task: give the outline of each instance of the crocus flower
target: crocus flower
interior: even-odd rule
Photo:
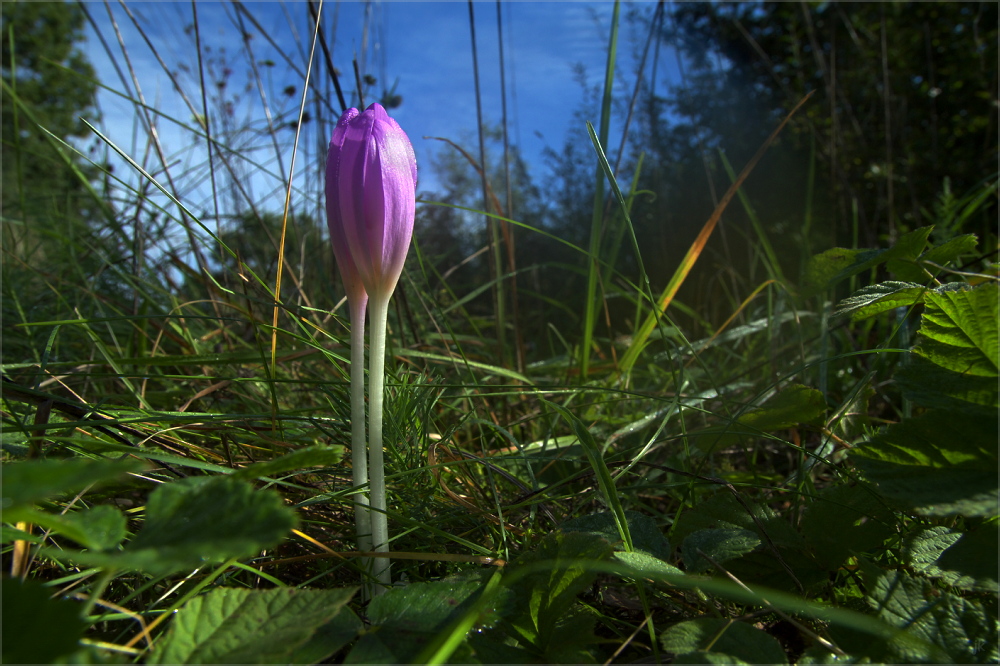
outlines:
[[[370,469],[371,502],[360,492],[354,494],[359,550],[388,552],[388,538],[382,440],[382,411],[384,387],[385,333],[389,300],[399,279],[412,236],[414,221],[417,172],[414,151],[405,133],[380,104],[374,103],[363,114],[352,108],[343,114],[332,137],[327,160],[326,205],[334,253],[347,291],[352,323],[352,450],[353,480],[356,488],[364,486]],[[363,336],[365,305],[370,305],[369,429],[370,443],[366,468],[364,454]],[[389,559],[378,558],[374,565],[375,576],[382,585],[390,584]]]
[[[331,141],[327,164],[327,211],[335,253],[349,255],[355,270],[370,297],[391,295],[401,273],[412,235],[414,220],[417,171],[414,151],[406,134],[378,103],[373,103],[363,114],[352,108],[342,115]]]

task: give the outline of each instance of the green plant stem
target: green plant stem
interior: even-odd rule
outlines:
[[[367,492],[368,474],[367,446],[365,429],[364,352],[365,313],[368,299],[357,298],[350,302],[351,332],[351,418],[352,440],[352,475],[353,485],[356,490],[354,497],[355,520],[358,549],[363,552],[370,552],[372,547],[371,532],[371,517]],[[363,570],[369,571],[370,563],[367,558],[362,558],[359,563]]]
[[[371,538],[375,552],[388,552],[388,534],[386,508],[386,495],[382,429],[384,386],[384,366],[389,295],[370,294],[370,301],[369,418],[369,454],[371,513]],[[391,581],[389,558],[373,558],[373,573],[381,586],[388,586]],[[375,594],[383,592],[385,587],[378,587]]]

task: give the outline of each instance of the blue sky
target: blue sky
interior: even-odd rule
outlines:
[[[367,73],[379,79],[376,92],[398,80],[397,92],[403,96],[403,104],[391,112],[413,141],[419,164],[426,166],[431,152],[445,149],[444,144],[422,137],[437,136],[459,141],[475,132],[476,116],[468,4],[464,2],[347,2],[324,4],[324,25],[345,92],[354,90],[351,61],[356,55]],[[602,82],[613,3],[601,2],[503,2],[502,12],[510,134],[529,162],[536,183],[546,177],[541,155],[546,145],[560,148],[583,96],[573,68],[582,64],[588,86]],[[87,3],[88,11],[112,53],[109,57],[94,28],[88,26],[85,48],[103,84],[136,98],[130,66],[148,104],[179,122],[156,118],[157,132],[179,190],[193,210],[207,210],[207,153],[193,132],[195,112],[202,109],[190,2],[128,2],[128,6],[146,38],[118,4],[110,7],[129,57],[124,57],[105,4]],[[264,106],[254,81],[238,25],[238,13],[230,3],[197,2],[201,41],[212,50],[205,57],[217,59],[210,71],[231,70],[225,92],[235,103],[228,121],[235,127],[250,128],[238,142],[255,161],[238,167],[253,198],[269,210],[279,208],[284,194],[279,175],[288,171],[293,131],[281,132],[282,141],[276,152],[266,129]],[[267,33],[266,38],[244,19],[255,61],[262,64],[262,82],[273,117],[296,113],[311,39],[307,5],[294,2],[248,2],[243,5]],[[151,171],[163,168],[134,105],[109,91],[100,92],[101,131]],[[475,2],[474,8],[484,120],[497,125],[501,117],[500,69],[496,2]],[[619,54],[619,93],[630,90],[638,51],[646,36],[624,18],[631,8],[651,13],[654,3],[623,2]],[[328,129],[314,124],[301,137],[296,171],[300,197],[319,199],[322,184],[305,176],[316,161]],[[676,79],[676,57],[670,49],[660,49],[658,90]],[[214,133],[220,136],[222,115],[209,102]],[[421,190],[434,188],[433,175],[425,167],[421,172]],[[177,74],[183,96],[175,90],[160,61]],[[327,80],[320,55],[311,75]],[[294,94],[283,94],[285,86],[295,86]],[[218,90],[209,76],[210,96]],[[114,62],[128,81],[121,83]],[[476,144],[463,146],[475,154]],[[329,102],[339,110],[331,91]],[[612,127],[612,144],[619,142]],[[597,124],[597,108],[590,119]]]

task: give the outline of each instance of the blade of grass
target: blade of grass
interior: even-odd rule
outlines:
[[[585,307],[583,338],[580,361],[580,379],[583,383],[588,376],[597,306],[595,302],[600,268],[598,264],[600,252],[604,214],[604,182],[602,176],[605,166],[598,164],[595,176],[595,192],[588,258],[588,277]],[[601,111],[599,141],[602,146],[607,144],[609,129],[617,44],[620,1],[616,0],[614,6],[610,33]]]
[[[620,371],[625,375],[631,371],[658,321],[669,305],[704,249],[722,214],[740,187],[764,154],[793,116],[813,94],[812,91],[802,98],[762,145],[740,173],[736,180],[726,192],[694,241],[666,287],[655,304],[653,311],[649,314],[633,339],[620,364]]]

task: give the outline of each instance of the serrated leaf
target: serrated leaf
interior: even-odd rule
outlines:
[[[895,521],[892,511],[869,491],[864,488],[845,486],[836,486],[824,491],[808,505],[801,521],[801,529],[814,555],[821,565],[830,570],[838,569],[850,555],[864,553],[878,546],[893,533]]]
[[[340,461],[343,454],[343,447],[313,446],[300,449],[280,457],[270,460],[253,464],[242,468],[233,473],[232,477],[248,480],[265,477],[269,477],[286,472],[314,467],[327,466],[335,464]]]
[[[850,453],[853,460],[882,495],[925,515],[951,515],[988,516],[997,514],[998,486],[996,473],[998,428],[995,417],[978,414],[954,414],[938,410],[931,410],[919,416],[904,420],[885,429],[864,444],[853,448]]]
[[[936,407],[949,410],[979,411],[984,407],[995,410],[998,406],[997,378],[993,377],[976,376],[952,371],[931,362],[916,354],[905,364],[896,370],[893,379],[906,398],[917,405],[925,407]]]
[[[1000,529],[996,523],[987,523],[961,535],[957,543],[943,552],[937,563],[944,570],[958,573],[964,577],[959,582],[964,582],[966,577],[976,580],[974,587],[994,592],[998,589],[997,579],[998,545]]]
[[[730,493],[721,491],[703,500],[681,515],[672,532],[675,539],[682,540],[697,530],[713,528],[741,528],[759,534],[757,524],[742,505]],[[762,525],[773,543],[778,546],[800,546],[803,539],[791,526],[788,522],[780,517],[769,507],[746,500],[748,505]]]
[[[335,621],[341,630],[339,635],[353,637],[361,627],[360,621],[346,606],[356,589],[313,590],[309,589],[283,588],[267,590],[250,590],[238,588],[215,588],[203,596],[194,598],[179,610],[166,637],[158,641],[147,663],[171,664],[244,663],[249,664],[286,663],[297,648],[306,644],[320,628]]]
[[[734,659],[731,663],[774,664],[787,664],[787,658],[779,642],[771,636],[744,623],[720,618],[703,618],[679,623],[670,627],[661,634],[660,639],[663,650],[678,655],[690,655],[694,653],[712,653],[730,656]],[[675,663],[721,663],[705,657],[706,661],[698,662],[681,661],[675,658]]]
[[[74,651],[87,626],[81,618],[78,604],[61,599],[51,599],[53,590],[35,582],[15,578],[4,580],[0,588],[2,596],[3,639],[0,643],[3,664],[26,664],[49,663]]]
[[[940,266],[944,266],[962,256],[974,253],[978,246],[978,241],[976,236],[971,233],[953,238],[939,246],[930,248],[919,257],[920,263],[934,275],[940,270],[928,264],[932,263]]]
[[[832,315],[836,317],[850,314],[852,321],[860,321],[898,307],[908,307],[922,301],[927,288],[919,284],[908,282],[889,281],[864,287],[839,303]]]
[[[502,623],[508,633],[515,637],[523,644],[532,648],[537,657],[552,663],[564,658],[567,653],[575,655],[577,660],[591,660],[585,647],[595,640],[592,630],[592,619],[585,617],[579,619],[571,612],[578,594],[590,586],[598,575],[588,565],[593,562],[608,561],[613,549],[607,541],[582,532],[553,532],[546,536],[537,549],[522,556],[511,567],[511,573],[527,567],[542,566],[541,571],[532,571],[517,580],[517,584],[513,587],[512,612]],[[575,636],[566,629],[567,623],[578,629],[589,620],[591,627]],[[504,578],[505,586],[510,575]]]
[[[2,495],[0,505],[4,511],[28,505],[48,498],[65,496],[83,489],[93,484],[110,481],[127,473],[138,471],[144,467],[143,462],[132,460],[93,460],[80,458],[62,459],[4,463],[0,469],[0,483]]]
[[[904,562],[916,572],[940,581],[949,586],[964,589],[995,589],[995,580],[991,581],[986,579],[995,578],[996,544],[993,543],[991,565],[995,570],[986,573],[982,584],[978,584],[975,578],[959,572],[945,569],[937,564],[942,555],[962,538],[962,533],[953,531],[942,525],[919,530],[905,537],[901,553]],[[965,562],[960,561],[959,566],[964,568]]]
[[[758,548],[761,544],[761,539],[755,532],[743,529],[718,528],[697,531],[687,536],[683,541],[682,550],[685,565],[687,572],[701,572],[715,570],[713,566],[701,553],[707,556],[719,564],[737,558]]]
[[[937,590],[930,581],[918,579],[896,570],[879,574],[867,601],[883,621],[905,630],[906,634],[925,642],[925,647],[919,648],[912,642],[898,638],[890,641],[886,652],[877,651],[869,655],[874,659],[906,663],[932,661],[942,663],[995,663],[998,657],[997,646],[998,627],[995,617],[991,617],[978,602]]]
[[[105,553],[60,551],[46,549],[44,553],[56,559],[65,559],[91,565],[143,571],[157,575],[163,575],[233,558],[248,557],[279,542],[295,525],[295,514],[273,490],[255,491],[248,483],[228,477],[195,477],[162,485],[149,495],[144,526],[122,551]]]
[[[412,583],[404,587],[391,589],[371,602],[368,607],[368,616],[373,628],[360,639],[344,662],[349,664],[372,663],[410,663],[449,625],[466,611],[485,585],[480,580],[444,581]],[[480,628],[494,625],[504,607],[510,592],[504,590],[502,594],[496,595],[483,611],[475,626]],[[452,656],[453,661],[468,661],[470,654],[468,646],[462,646]]]
[[[633,547],[662,559],[668,558],[670,554],[670,545],[660,529],[652,518],[638,512],[629,510],[624,512],[633,543]],[[581,516],[562,523],[559,527],[563,532],[586,532],[605,539],[619,551],[623,546],[614,515],[608,511]]]
[[[980,288],[927,294],[925,301],[925,307],[920,330],[920,339],[914,352],[932,363],[952,371],[965,375],[992,378],[995,382],[999,375],[998,366],[1000,359],[1000,295],[996,286],[985,285]]]
[[[924,227],[902,235],[894,246],[886,249],[859,249],[833,248],[811,258],[806,267],[804,283],[807,287],[803,295],[808,296],[833,286],[842,280],[870,269],[884,262],[893,261],[889,269],[908,273],[907,265],[913,262],[922,252],[926,245],[932,227]]]

